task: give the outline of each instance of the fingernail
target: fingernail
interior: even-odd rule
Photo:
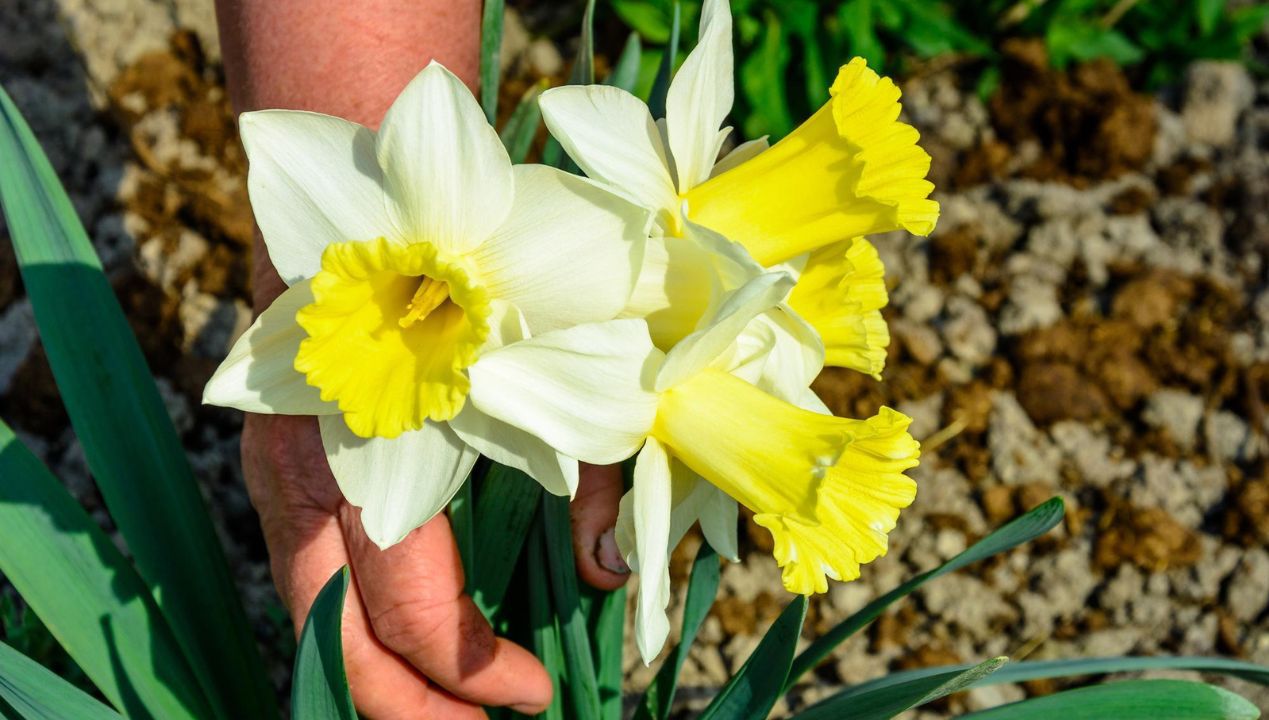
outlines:
[[[599,538],[597,542],[595,556],[601,567],[616,574],[625,575],[630,573],[630,569],[624,560],[615,539],[615,528],[608,528]]]
[[[514,712],[526,715],[536,715],[543,712],[543,704],[524,703],[508,705],[508,708]]]

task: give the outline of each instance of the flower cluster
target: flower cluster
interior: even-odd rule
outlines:
[[[390,546],[443,509],[481,455],[526,472],[554,494],[573,494],[580,461],[611,464],[635,456],[633,486],[622,500],[616,539],[627,560],[641,574],[635,635],[645,660],[652,661],[668,635],[669,553],[694,523],[721,554],[736,559],[739,504],[771,533],[785,588],[796,593],[824,592],[829,578],[848,581],[887,549],[887,535],[917,490],[905,472],[917,464],[919,449],[902,414],[886,408],[867,420],[835,418],[809,387],[826,363],[880,377],[890,337],[880,311],[887,301],[881,261],[865,235],[899,229],[927,235],[939,216],[915,129],[899,121],[899,89],[855,59],[840,69],[825,106],[781,142],[748,141],[718,159],[731,128],[720,129],[733,103],[732,30],[727,0],[706,0],[698,44],[670,84],[664,120],[654,119],[643,101],[613,86],[568,86],[544,92],[539,102],[547,125],[587,178],[538,165],[514,165],[466,87],[443,67],[432,63],[402,92],[377,131],[312,112],[266,111],[242,116],[251,198],[271,259],[289,287],[240,339],[206,388],[205,401],[253,412],[317,416],[330,468],[348,500],[361,508],[365,531],[380,546]]]

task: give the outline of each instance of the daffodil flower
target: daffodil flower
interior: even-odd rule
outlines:
[[[933,187],[925,178],[931,159],[917,144],[918,131],[898,120],[900,91],[889,78],[881,78],[858,57],[841,68],[830,90],[831,100],[783,140],[768,148],[765,138],[745,143],[715,162],[730,128],[720,128],[733,105],[732,22],[727,0],[706,0],[702,9],[699,40],[668,88],[664,121],[654,121],[645,103],[621,89],[603,86],[569,86],[546,91],[539,100],[548,128],[583,170],[656,213],[661,240],[654,239],[647,258],[693,254],[674,247],[693,221],[742,245],[762,266],[815,270],[814,290],[804,289],[789,304],[822,334],[829,363],[878,374],[889,336],[877,331],[885,293],[864,303],[845,297],[859,294],[840,285],[817,282],[827,273],[849,283],[859,276],[871,277],[872,265],[863,246],[842,241],[901,228],[919,235],[929,234],[938,218],[938,204],[927,198]],[[649,318],[654,335],[685,335],[682,308]],[[678,287],[688,270],[662,270],[667,295],[689,294]],[[645,268],[640,286],[657,282],[656,264]]]
[[[587,180],[550,168],[530,165],[512,167],[506,152],[465,85],[435,62],[413,80],[389,109],[378,132],[337,118],[305,112],[271,111],[243,114],[240,128],[250,162],[248,191],[273,264],[289,287],[241,338],[206,387],[204,401],[250,412],[318,416],[323,443],[333,473],[348,501],[360,507],[367,534],[381,546],[391,545],[438,512],[459,488],[479,454],[530,473],[554,494],[572,494],[577,482],[577,464],[527,432],[485,414],[476,398],[478,368],[532,334],[547,343],[555,330],[612,318],[625,306],[640,264],[650,219],[648,213]]]
[[[708,540],[726,554],[735,555],[735,500],[753,510],[756,522],[772,533],[785,588],[796,593],[825,592],[828,578],[850,580],[859,576],[860,565],[883,555],[900,509],[913,501],[916,484],[903,473],[917,464],[919,446],[907,432],[908,418],[888,408],[865,421],[834,418],[807,387],[811,377],[798,378],[791,384],[802,388],[797,405],[763,391],[772,341],[753,321],[787,296],[794,281],[786,272],[771,272],[753,279],[727,297],[709,323],[664,353],[654,346],[642,319],[619,320],[565,330],[513,344],[472,367],[472,399],[487,413],[502,422],[532,430],[564,454],[595,463],[611,462],[638,452],[632,489],[623,502],[617,542],[641,575],[635,636],[646,663],[657,655],[668,633],[669,551],[697,518]]]

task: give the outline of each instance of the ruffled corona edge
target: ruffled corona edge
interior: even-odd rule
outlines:
[[[857,159],[863,167],[856,189],[859,194],[894,208],[900,227],[916,235],[926,236],[933,230],[939,215],[939,203],[927,198],[935,187],[925,177],[930,169],[931,157],[917,145],[919,134],[915,128],[899,121],[901,91],[890,78],[884,78],[868,67],[865,60],[857,57],[841,68],[830,90],[833,115],[839,135],[860,151]]]
[[[895,527],[900,511],[912,503],[916,494],[916,483],[904,473],[919,463],[920,446],[907,431],[911,419],[884,406],[877,415],[863,421],[852,421],[851,440],[835,465],[826,471],[816,494],[813,516],[769,513],[755,515],[754,520],[773,534],[775,560],[783,568],[782,581],[788,591],[801,594],[826,592],[828,578],[841,581],[858,579],[860,566],[886,554],[888,547],[888,533]]]

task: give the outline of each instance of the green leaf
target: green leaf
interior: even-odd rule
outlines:
[[[694,561],[690,576],[684,608],[683,623],[680,641],[662,666],[642,697],[635,714],[636,720],[663,720],[668,717],[676,691],[678,678],[694,640],[716,597],[720,578],[720,567],[717,553],[708,543],[703,541]]]
[[[1196,15],[1196,20],[1202,36],[1210,35],[1215,28],[1224,10],[1226,0],[1196,0],[1194,7]]]
[[[610,592],[594,591],[601,596],[592,633],[593,643],[592,650],[596,659],[596,669],[601,717],[605,720],[621,720],[623,705],[622,685],[623,672],[624,625],[627,594],[626,587]]]
[[[35,138],[6,93],[0,90],[0,194],[24,283],[56,383],[89,466],[114,521],[126,541],[140,574],[157,600],[217,716],[236,720],[278,717],[275,700],[215,532],[180,443],[139,348],[75,211]]]
[[[538,717],[542,720],[563,720],[563,687],[566,679],[562,674],[566,665],[560,635],[557,616],[552,605],[549,587],[552,578],[546,558],[545,538],[540,515],[526,547],[526,571],[529,588],[529,619],[532,631],[533,650],[546,669],[554,689],[551,705]]]
[[[504,15],[504,0],[484,0],[481,27],[481,59],[480,63],[481,103],[488,121],[492,126],[496,122],[501,70],[500,56]]]
[[[595,0],[587,0],[579,35],[579,46],[567,85],[588,85],[595,83],[594,70],[594,24],[593,20]],[[543,164],[562,169],[568,172],[577,173],[579,169],[575,163],[564,154],[562,147],[554,137],[548,136],[543,152]]]
[[[877,618],[893,603],[905,597],[929,581],[1020,545],[1044,534],[1060,522],[1064,513],[1064,503],[1060,497],[1054,497],[998,529],[939,567],[917,576],[875,600],[816,640],[797,657],[789,674],[788,686],[824,659],[842,642]]]
[[[1196,682],[1169,680],[1134,680],[1080,688],[960,716],[964,720],[1159,720],[1255,720],[1261,716],[1259,710],[1247,700],[1224,689]]]
[[[672,17],[673,13],[667,2],[650,2],[646,0],[612,0],[611,6],[620,19],[633,30],[650,42],[659,44],[666,43],[671,35]]]
[[[465,578],[474,577],[475,549],[475,539],[472,480],[470,475],[462,484],[449,503],[448,511],[451,528],[460,556]]]
[[[541,121],[541,112],[538,102],[538,96],[545,87],[545,81],[528,88],[500,133],[500,137],[513,164],[524,162],[531,148]]]
[[[806,595],[799,595],[785,608],[751,655],[700,716],[699,720],[764,720],[783,692],[804,620],[808,603]]]
[[[0,643],[0,715],[8,716],[5,711],[12,711],[12,716],[23,720],[123,720],[120,715],[4,643]]]
[[[1121,657],[1079,658],[1060,660],[1014,662],[990,676],[975,681],[974,687],[994,684],[1063,677],[1154,670],[1186,670],[1229,675],[1260,684],[1269,686],[1269,667],[1247,662],[1216,657],[1169,656],[1138,657],[1125,656]],[[883,678],[888,682],[899,683],[947,672],[957,672],[969,669],[971,665],[960,665],[917,669],[894,673]],[[845,689],[839,694],[848,696],[865,685]]]
[[[476,504],[474,524],[480,529],[475,538],[475,566],[473,574],[468,577],[467,588],[473,599],[486,618],[492,618],[500,609],[506,590],[537,510],[542,489],[538,483],[524,473],[495,463],[491,465],[482,482]]]
[[[567,689],[573,714],[580,720],[597,720],[600,716],[598,685],[586,618],[581,609],[567,498],[543,493],[542,500],[542,528],[545,539],[552,593],[568,677]]]
[[[622,51],[609,75],[605,80],[605,84],[623,89],[632,93],[638,81],[642,54],[642,45],[638,34],[632,32],[628,37]]]
[[[678,0],[674,0],[672,14],[671,27],[664,52],[648,98],[648,105],[653,119],[660,119],[665,117],[666,103],[669,87],[675,67],[679,50],[681,27],[681,6]]]
[[[810,707],[795,716],[793,720],[888,720],[907,710],[968,688],[997,671],[1008,662],[1006,657],[998,657],[976,665],[946,669],[941,672],[924,674],[920,677],[896,678],[900,673],[890,675],[846,689]]]
[[[768,11],[759,44],[739,65],[739,87],[744,97],[751,107],[751,114],[742,120],[745,137],[758,137],[765,134],[770,136],[773,143],[793,129],[793,121],[783,93],[784,77],[790,54],[783,24],[775,13]]]
[[[873,0],[849,0],[838,7],[838,17],[841,24],[846,30],[849,41],[849,55],[864,57],[869,66],[879,71],[884,67],[885,53],[875,32],[872,16],[873,8]]]
[[[320,591],[311,607],[300,637],[294,665],[291,701],[293,717],[308,720],[357,720],[346,677],[342,649],[342,615],[345,595],[350,581],[349,571],[346,565],[336,572]]]
[[[39,616],[57,640],[111,703],[129,714],[169,718],[203,718],[209,714],[208,705],[178,643],[139,576],[115,546],[42,463],[21,444],[7,425],[0,421],[0,571]]]

